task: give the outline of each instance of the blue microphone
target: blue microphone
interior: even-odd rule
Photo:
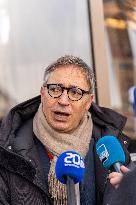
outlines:
[[[136,86],[134,89],[134,114],[136,118]]]
[[[120,168],[121,164],[124,164],[125,162],[125,155],[122,147],[118,139],[114,136],[105,136],[101,138],[100,139],[96,144],[96,151],[105,169],[109,170],[112,167],[114,167],[115,171],[121,173]]]
[[[81,181],[84,175],[85,166],[84,163],[83,157],[78,153],[74,151],[65,151],[67,152],[63,152],[58,158],[56,164],[55,173],[56,171],[56,176],[59,181],[64,184],[66,184],[66,176],[68,176],[72,177],[75,184]]]
[[[82,156],[78,153],[74,151],[67,151],[63,153],[58,157],[56,164],[55,170],[57,179],[62,183],[67,185],[67,191],[68,201],[68,205],[76,205],[75,188],[75,184],[80,182],[82,179],[84,175],[85,169],[84,160]]]
[[[134,109],[134,130],[136,133],[136,87],[135,85],[134,92],[134,101],[133,105]]]

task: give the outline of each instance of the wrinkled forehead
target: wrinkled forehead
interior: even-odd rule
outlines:
[[[50,70],[46,76],[45,78],[45,82],[54,80],[57,81],[74,82],[72,83],[78,84],[80,81],[90,87],[90,82],[87,77],[88,74],[86,70],[81,67],[77,65],[64,65],[62,66],[63,65],[56,67]],[[57,82],[59,83],[61,82]]]
[[[65,83],[71,85],[71,84],[73,85],[77,85],[77,86],[81,84],[82,85],[88,86],[87,78],[87,74],[85,72],[81,67],[73,65],[64,65],[66,66],[62,66],[58,67],[52,71],[48,77],[48,80],[46,80],[50,83],[53,83],[55,80],[55,83],[63,83],[63,84]]]

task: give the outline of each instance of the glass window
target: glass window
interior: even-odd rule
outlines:
[[[109,62],[110,82],[110,89],[111,93],[110,93],[112,105],[113,108],[128,117],[128,120],[126,126],[126,132],[132,138],[136,137],[136,130],[134,112],[133,108],[134,98],[134,89],[136,86],[136,1],[126,0],[117,0],[119,1],[111,0],[104,0],[104,7],[105,29],[106,34],[107,52]]]
[[[63,55],[70,54],[83,58],[91,67],[91,56],[90,39],[88,13],[87,1],[77,0],[54,0],[50,1],[46,0],[24,0],[20,1],[16,0],[0,0],[0,74],[0,112],[5,109],[14,105],[15,104],[39,94],[40,87],[42,83],[44,68],[54,60]]]

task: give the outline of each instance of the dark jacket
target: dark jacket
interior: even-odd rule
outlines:
[[[119,187],[115,192],[113,196],[112,202],[111,205],[136,205],[136,169],[134,169],[134,170],[127,173],[124,177]]]
[[[0,130],[0,204],[7,205],[9,204],[14,205],[24,204],[27,205],[44,205],[42,204],[50,205],[52,204],[48,190],[48,186],[45,182],[44,176],[44,172],[41,161],[36,144],[34,135],[32,127],[32,120],[38,108],[41,101],[39,96],[18,105],[11,110],[7,116],[3,119]],[[129,142],[128,138],[123,134],[121,133],[126,121],[126,118],[115,112],[107,108],[102,108],[98,106],[94,103],[92,103],[90,110],[92,116],[93,124],[93,129],[92,138],[95,144],[99,138],[105,135],[114,135],[118,137],[122,145],[125,152],[126,158],[126,164],[129,164],[130,158],[126,148],[128,146]],[[95,152],[95,145],[94,148],[94,164],[95,168],[96,200],[96,205],[102,205],[103,197],[106,202],[111,198],[110,191],[111,189],[109,184],[105,188],[107,172],[102,166],[100,161],[97,156]],[[82,202],[83,205],[90,205],[86,202]],[[106,192],[106,198],[104,193],[104,192]]]

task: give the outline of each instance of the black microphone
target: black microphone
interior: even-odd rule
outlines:
[[[56,164],[55,170],[57,179],[62,183],[67,185],[67,191],[68,205],[74,205],[78,204],[75,202],[77,201],[76,199],[75,188],[75,184],[80,182],[82,179],[84,175],[85,166],[84,165],[83,157],[78,153],[74,151],[67,151],[63,153],[58,157]]]

